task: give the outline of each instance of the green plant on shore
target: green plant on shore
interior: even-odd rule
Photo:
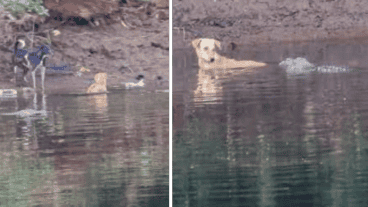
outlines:
[[[34,12],[38,14],[40,16],[49,16],[48,11],[43,5],[43,4],[42,0],[0,0],[0,7],[4,7],[4,8],[12,13],[12,15],[16,16],[21,15],[27,12]]]
[[[51,44],[52,40],[51,42],[51,39],[47,38],[48,39],[44,39],[42,42],[42,44],[48,45]]]

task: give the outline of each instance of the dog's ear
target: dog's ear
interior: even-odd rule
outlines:
[[[199,48],[200,46],[200,44],[202,40],[200,39],[196,39],[192,41],[192,46],[195,48]]]
[[[219,49],[221,50],[221,45],[220,41],[216,40],[214,40],[215,44],[218,48]]]
[[[233,51],[237,48],[237,44],[236,44],[233,42],[232,41],[229,45],[229,48]]]

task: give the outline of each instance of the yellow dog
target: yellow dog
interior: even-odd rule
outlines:
[[[107,74],[105,73],[99,73],[94,76],[95,83],[90,86],[87,91],[87,93],[100,93],[107,92],[107,86],[106,88],[107,80]]]
[[[193,40],[191,44],[194,48],[198,57],[198,63],[200,68],[207,69],[218,69],[245,68],[265,67],[268,64],[249,60],[239,61],[232,59],[227,58],[220,55],[216,52],[216,48],[221,49],[221,44],[218,40],[203,38]]]

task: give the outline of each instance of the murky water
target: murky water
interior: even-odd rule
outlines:
[[[173,85],[174,134],[173,139],[173,198],[174,206],[332,206],[367,206],[368,202],[368,118],[367,108],[368,104],[368,45],[365,41],[355,42],[314,42],[294,44],[278,44],[247,48],[232,52],[231,56],[241,59],[252,59],[269,63],[270,67],[250,71],[234,70],[234,74],[218,78],[209,72],[198,69],[197,59],[192,49],[174,50]],[[290,76],[277,64],[289,57],[305,57],[315,65],[349,66],[353,71],[345,73],[311,73],[298,76]]]
[[[149,93],[139,90],[122,90],[103,95],[79,96],[67,95],[18,94],[17,98],[0,98],[0,138],[1,145],[0,206],[169,206],[169,93]]]

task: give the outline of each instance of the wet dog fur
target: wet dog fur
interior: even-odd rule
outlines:
[[[105,73],[99,73],[94,76],[95,83],[90,86],[87,90],[87,93],[102,93],[107,92],[107,74]]]
[[[254,68],[267,66],[267,64],[250,60],[239,61],[222,56],[218,54],[216,50],[221,48],[221,43],[217,40],[213,39],[201,38],[200,39],[196,39],[191,42],[192,45],[195,50],[196,54],[197,54],[199,67],[205,69],[220,69],[243,68]]]

